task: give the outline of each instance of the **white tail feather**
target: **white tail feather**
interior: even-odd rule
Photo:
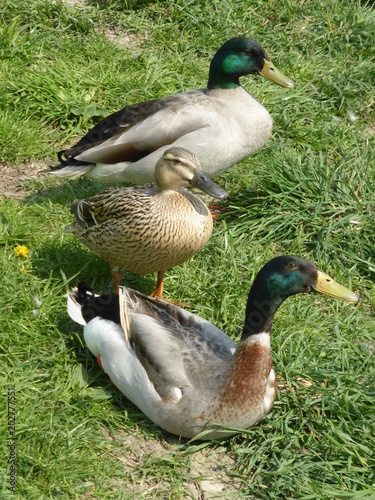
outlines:
[[[58,169],[50,171],[50,174],[61,177],[69,178],[74,179],[78,178],[86,174],[91,170],[93,169],[93,165],[83,165],[79,166],[65,166],[60,169]]]
[[[82,306],[76,301],[74,293],[76,292],[76,288],[73,292],[68,294],[67,309],[67,311],[71,319],[77,323],[83,326],[87,325],[84,319],[82,315]]]

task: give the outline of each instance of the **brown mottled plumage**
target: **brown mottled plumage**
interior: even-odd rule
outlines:
[[[72,203],[72,209],[77,221],[67,229],[75,233],[79,240],[98,255],[109,262],[116,291],[120,279],[119,270],[123,269],[138,274],[158,273],[158,283],[154,295],[162,297],[162,279],[165,270],[183,263],[205,246],[211,235],[213,225],[211,213],[201,199],[186,189],[189,184],[194,185],[218,198],[226,198],[226,193],[209,179],[201,170],[197,158],[190,152],[182,148],[169,148],[157,163],[153,186],[110,188],[87,200],[80,200]]]
[[[358,302],[358,296],[335,282],[306,259],[294,256],[280,256],[269,261],[258,274],[249,293],[242,336],[238,346],[221,330],[203,319],[174,305],[149,297],[124,287],[120,288],[120,297],[95,296],[82,284],[68,299],[68,311],[72,319],[84,326],[84,339],[90,351],[101,360],[101,365],[117,388],[152,420],[162,428],[177,435],[192,438],[207,430],[199,439],[215,438],[234,434],[240,429],[247,429],[261,420],[272,408],[276,394],[275,374],[272,365],[270,340],[273,317],[278,308],[288,296],[316,291],[354,303]]]

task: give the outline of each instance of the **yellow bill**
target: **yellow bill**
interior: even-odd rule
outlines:
[[[295,85],[293,81],[284,75],[273,65],[271,61],[265,59],[263,68],[260,74],[267,79],[283,87],[290,88],[294,88]]]
[[[313,288],[317,291],[323,294],[352,303],[356,303],[359,302],[359,296],[347,288],[334,281],[331,277],[319,270],[317,284]]]

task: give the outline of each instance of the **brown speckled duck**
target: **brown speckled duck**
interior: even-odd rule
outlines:
[[[272,365],[270,339],[273,318],[277,309],[287,297],[300,293],[309,293],[315,291],[353,303],[358,302],[358,295],[337,283],[307,260],[296,256],[280,256],[269,261],[257,275],[249,294],[241,340],[238,346],[221,330],[203,319],[178,307],[125,288],[120,288],[120,296],[95,296],[83,285],[68,297],[68,313],[74,321],[84,325],[84,339],[90,351],[96,356],[116,387],[158,425],[171,433],[189,438],[200,435],[200,439],[228,436],[259,422],[272,408],[276,394],[275,374]]]
[[[263,146],[269,137],[272,129],[272,119],[265,107],[239,84],[239,78],[244,75],[259,74],[283,87],[294,88],[294,83],[280,72],[271,62],[261,44],[249,38],[237,37],[228,41],[217,51],[211,63],[207,88],[193,90],[125,107],[105,118],[94,127],[74,146],[58,153],[60,164],[51,168],[53,174],[65,177],[79,177],[84,175],[100,182],[129,182],[140,184],[152,181],[156,161],[168,147],[177,146],[191,150],[198,158],[203,169],[210,177],[214,177],[255,152]]]
[[[210,180],[208,176],[202,171],[198,160],[194,154],[183,148],[174,147],[166,150],[155,167],[154,184],[149,186],[110,188],[91,198],[74,202],[71,207],[77,222],[67,227],[67,232],[73,232],[81,242],[110,264],[115,293],[118,289],[121,276],[120,268],[139,275],[158,272],[157,287],[151,295],[162,298],[163,290],[163,279],[165,270],[183,263],[205,246],[211,236],[213,225],[211,213],[199,197],[187,190],[185,186],[194,186],[216,198],[223,199],[227,197],[226,192]]]

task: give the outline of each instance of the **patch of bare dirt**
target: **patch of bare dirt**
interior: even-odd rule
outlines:
[[[206,449],[198,451],[192,455],[191,462],[191,474],[196,477],[196,481],[191,486],[196,488],[196,492],[193,491],[195,498],[199,500],[213,499],[219,497],[223,499],[228,498],[236,498],[241,486],[240,482],[235,480],[226,473],[233,468],[234,460],[225,447],[221,447],[214,450]]]
[[[122,49],[127,50],[131,50],[134,54],[138,54],[140,52],[141,46],[143,40],[139,38],[139,36],[134,33],[124,31],[120,28],[115,26],[110,27],[106,28],[105,33],[106,38],[113,42],[118,44]]]
[[[30,185],[30,180],[34,179],[41,175],[46,175],[41,172],[46,169],[48,165],[43,162],[33,161],[33,162],[15,167],[0,162],[0,197],[5,198],[20,200],[38,191]]]
[[[85,4],[85,0],[64,0],[64,3],[69,7],[73,7],[77,5],[83,5]]]
[[[369,125],[365,127],[365,135],[368,137],[373,137],[375,134],[375,123],[373,124],[369,124]]]
[[[178,438],[171,437],[168,441],[152,439],[147,441],[138,436],[131,435],[111,436],[107,433],[107,438],[112,439],[115,445],[114,454],[122,463],[124,468],[124,484],[117,482],[115,487],[121,494],[125,493],[131,498],[135,495],[149,498],[153,495],[160,497],[165,494],[165,498],[169,497],[170,486],[166,480],[156,480],[157,475],[153,474],[153,469],[157,467],[157,461],[165,461],[166,463],[179,462],[179,453],[183,458],[183,451],[179,452]],[[231,499],[236,498],[241,487],[241,483],[229,476],[227,472],[233,468],[234,460],[225,447],[214,448],[208,447],[193,453],[190,457],[190,467],[187,473],[183,473],[185,477],[185,489],[189,497],[197,500],[224,499]],[[133,480],[129,486],[129,478]]]
[[[140,36],[133,33],[124,31],[121,27],[115,26],[111,26],[106,28],[104,33],[107,39],[119,45],[122,49],[127,50],[131,50],[135,54],[139,53],[141,45],[145,38]],[[63,0],[65,4],[69,7],[73,7],[85,4],[85,0]],[[95,30],[97,33],[101,32],[101,27],[96,27]]]

